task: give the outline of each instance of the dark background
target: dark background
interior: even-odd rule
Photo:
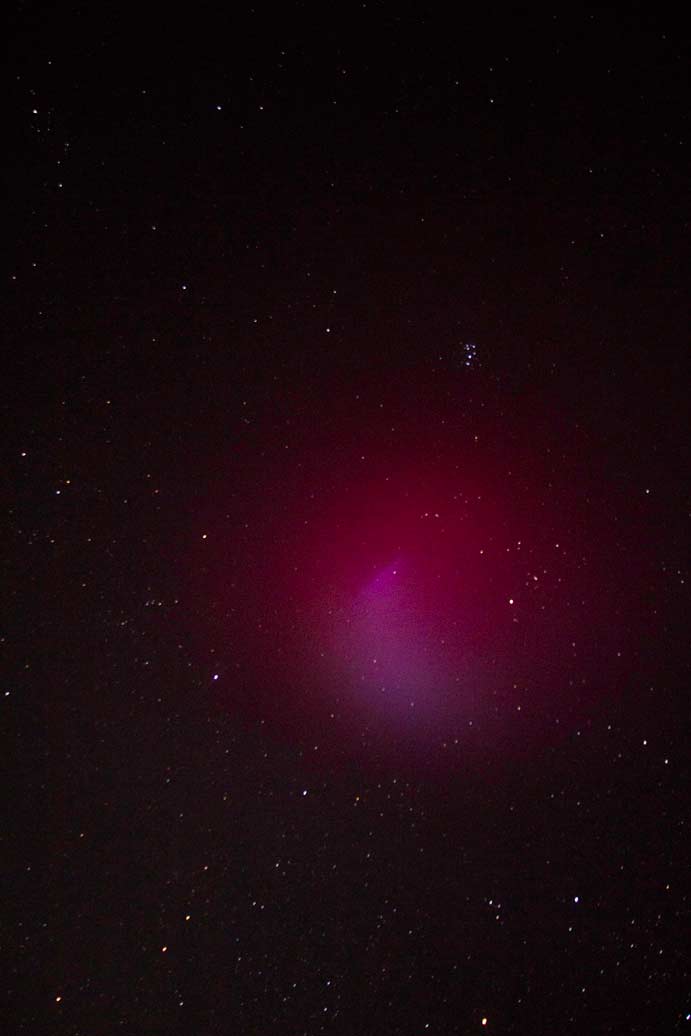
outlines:
[[[668,9],[459,10],[458,16],[376,2],[316,8],[300,4],[145,10],[113,5],[15,5],[10,31],[6,167],[9,235],[3,404],[8,530],[3,708],[10,739],[10,826],[20,834],[5,894],[9,1032],[378,1034],[683,1032],[689,1025],[688,918],[686,539],[688,276],[688,39]],[[338,733],[324,729],[339,677],[314,671],[301,653],[319,597],[307,576],[299,586],[280,574],[315,549],[290,523],[307,501],[325,495],[320,559],[333,539],[343,569],[350,519],[361,522],[360,456],[371,479],[408,456],[417,471],[471,467],[493,498],[512,501],[540,564],[554,525],[579,546],[578,647],[566,663],[556,647],[521,658],[498,631],[499,674],[485,715],[450,753],[426,737],[410,744],[381,729],[365,738],[363,714],[342,699]],[[541,607],[558,625],[572,603],[555,585]],[[530,717],[518,721],[512,674],[519,666]],[[494,569],[489,586],[502,586],[519,570]]]

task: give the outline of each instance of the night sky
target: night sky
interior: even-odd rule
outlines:
[[[375,1],[340,5],[189,5],[179,14],[118,5],[15,5],[10,32],[6,146],[7,256],[3,406],[7,529],[3,698],[10,828],[19,835],[5,887],[6,1033],[352,1036],[691,1033],[691,970],[686,950],[689,914],[687,569],[689,40],[668,9],[478,10],[454,16]]]

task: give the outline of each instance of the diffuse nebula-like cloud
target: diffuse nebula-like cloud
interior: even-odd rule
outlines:
[[[198,635],[223,675],[218,686],[223,707],[273,728],[282,736],[354,753],[408,748],[414,756],[452,747],[468,752],[492,743],[521,750],[582,720],[616,681],[622,588],[608,527],[582,479],[588,460],[540,415],[474,405],[463,410],[407,392],[389,400],[384,418],[370,398],[350,407],[324,401],[302,408],[293,423],[296,445],[254,440],[243,443],[229,463],[227,484],[214,486],[204,520],[205,540],[194,563],[196,588],[208,598],[208,621]]]

